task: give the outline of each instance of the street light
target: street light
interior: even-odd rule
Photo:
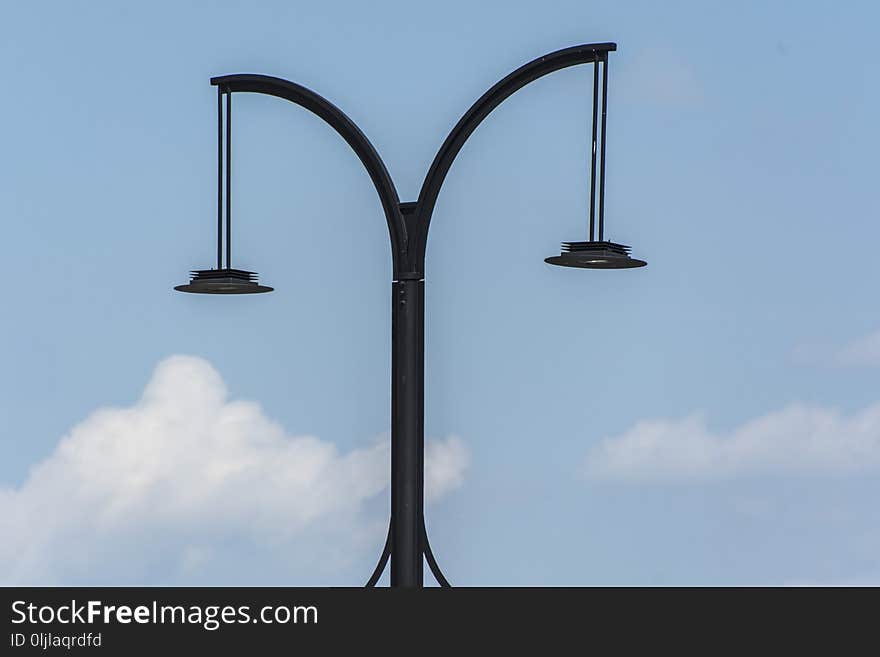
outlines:
[[[629,247],[604,239],[605,140],[607,109],[608,54],[617,48],[613,42],[575,46],[544,55],[510,73],[479,98],[456,124],[436,154],[415,202],[401,202],[385,165],[368,139],[340,109],[309,89],[280,78],[249,74],[214,77],[210,82],[218,88],[218,189],[217,268],[192,271],[190,283],[174,288],[184,292],[215,294],[244,294],[270,292],[272,288],[259,284],[257,274],[231,267],[231,97],[234,92],[252,92],[284,98],[318,115],[341,135],[357,154],[370,176],[382,202],[391,241],[393,263],[392,318],[391,519],[384,551],[367,586],[374,586],[390,558],[392,587],[421,587],[423,583],[423,556],[441,586],[449,586],[430,549],[424,521],[424,264],[429,225],[439,191],[453,161],[468,137],[491,111],[521,87],[554,71],[580,64],[593,63],[593,97],[589,240],[562,243],[562,254],[545,259],[547,263],[567,267],[613,269],[640,267],[647,263],[631,257]],[[225,267],[224,262],[224,176],[225,180]],[[225,101],[225,177],[224,172],[224,96]],[[599,106],[601,68],[601,121]]]

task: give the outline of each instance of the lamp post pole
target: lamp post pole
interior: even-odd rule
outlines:
[[[423,583],[423,556],[426,539],[423,514],[424,502],[424,280],[413,278],[396,281],[392,284],[392,417],[390,556],[391,560],[390,580],[392,586],[421,587]]]
[[[279,78],[249,74],[214,77],[210,82],[218,87],[218,268],[192,271],[191,283],[174,288],[180,291],[213,294],[245,294],[273,290],[258,283],[256,274],[231,267],[230,203],[231,95],[242,91],[282,97],[320,116],[344,138],[361,160],[379,194],[388,226],[393,262],[392,301],[391,466],[391,515],[388,535],[383,552],[367,586],[375,586],[390,558],[390,580],[393,587],[422,588],[424,558],[441,587],[449,585],[439,568],[429,545],[424,520],[424,385],[425,253],[431,216],[445,176],[466,139],[495,107],[521,87],[554,71],[580,64],[594,63],[593,132],[591,182],[590,241],[563,243],[563,254],[546,259],[547,263],[580,268],[629,268],[646,264],[629,256],[629,247],[603,240],[605,123],[608,54],[617,48],[613,42],[577,46],[547,54],[523,66],[501,80],[473,104],[454,127],[435,156],[416,201],[401,203],[386,167],[368,139],[344,113],[327,100],[307,88]],[[601,63],[603,74],[601,157],[599,176],[599,240],[594,241],[598,96],[598,70]],[[222,263],[223,215],[223,95],[226,99],[226,264]]]

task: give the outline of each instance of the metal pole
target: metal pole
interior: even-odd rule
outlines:
[[[424,476],[424,280],[406,279],[393,282],[392,290],[392,389],[391,524],[391,586],[398,587],[419,588],[423,586],[423,570],[421,537],[423,524]]]
[[[217,213],[217,270],[222,269],[223,225],[223,127],[222,88],[218,86],[217,102],[218,120],[218,180]]]
[[[594,241],[595,228],[596,186],[597,132],[598,104],[599,82],[599,63],[597,59],[594,65],[592,108],[592,130],[591,153],[591,159],[590,202],[589,235],[589,241]]]
[[[232,269],[231,260],[231,146],[232,100],[232,91],[227,92],[226,107],[226,267]]]
[[[598,240],[603,242],[604,238],[604,212],[605,188],[606,134],[607,100],[608,78],[608,59],[607,52],[603,59],[601,124],[601,143],[600,166],[599,199]]]

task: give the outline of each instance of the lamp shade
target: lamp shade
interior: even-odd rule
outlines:
[[[258,284],[258,277],[256,273],[242,270],[225,268],[225,269],[195,270],[191,272],[191,279],[189,284],[177,286],[173,289],[183,292],[206,294],[249,294],[269,292],[273,291],[272,287],[265,286]]]
[[[630,247],[607,241],[588,241],[586,242],[566,242],[562,244],[562,251],[560,255],[546,258],[545,262],[549,264],[568,267],[599,269],[617,269],[641,267],[647,265],[646,261],[630,257]]]

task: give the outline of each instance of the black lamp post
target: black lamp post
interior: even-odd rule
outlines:
[[[572,47],[541,56],[502,79],[471,106],[447,137],[432,163],[416,202],[401,202],[386,167],[370,142],[343,112],[313,91],[286,80],[260,75],[245,74],[216,77],[210,82],[218,88],[218,216],[216,269],[193,271],[189,284],[176,287],[178,291],[213,294],[241,294],[267,292],[273,289],[259,284],[255,273],[231,268],[230,162],[231,158],[231,96],[237,92],[254,92],[283,98],[302,106],[325,120],[347,141],[363,163],[381,199],[390,235],[393,261],[392,302],[392,414],[391,515],[389,531],[383,553],[367,585],[374,586],[390,558],[392,587],[419,587],[423,586],[423,556],[441,586],[449,586],[431,551],[424,524],[424,266],[429,223],[443,180],[463,144],[484,118],[505,99],[525,85],[549,73],[577,64],[594,63],[589,240],[563,243],[561,255],[545,259],[549,264],[582,268],[628,268],[645,266],[646,262],[629,257],[629,247],[604,239],[605,135],[607,107],[608,54],[616,49],[615,43],[599,43]],[[223,97],[226,109],[225,206],[226,266],[223,262],[224,222],[224,138]],[[601,66],[601,120],[599,108]]]

